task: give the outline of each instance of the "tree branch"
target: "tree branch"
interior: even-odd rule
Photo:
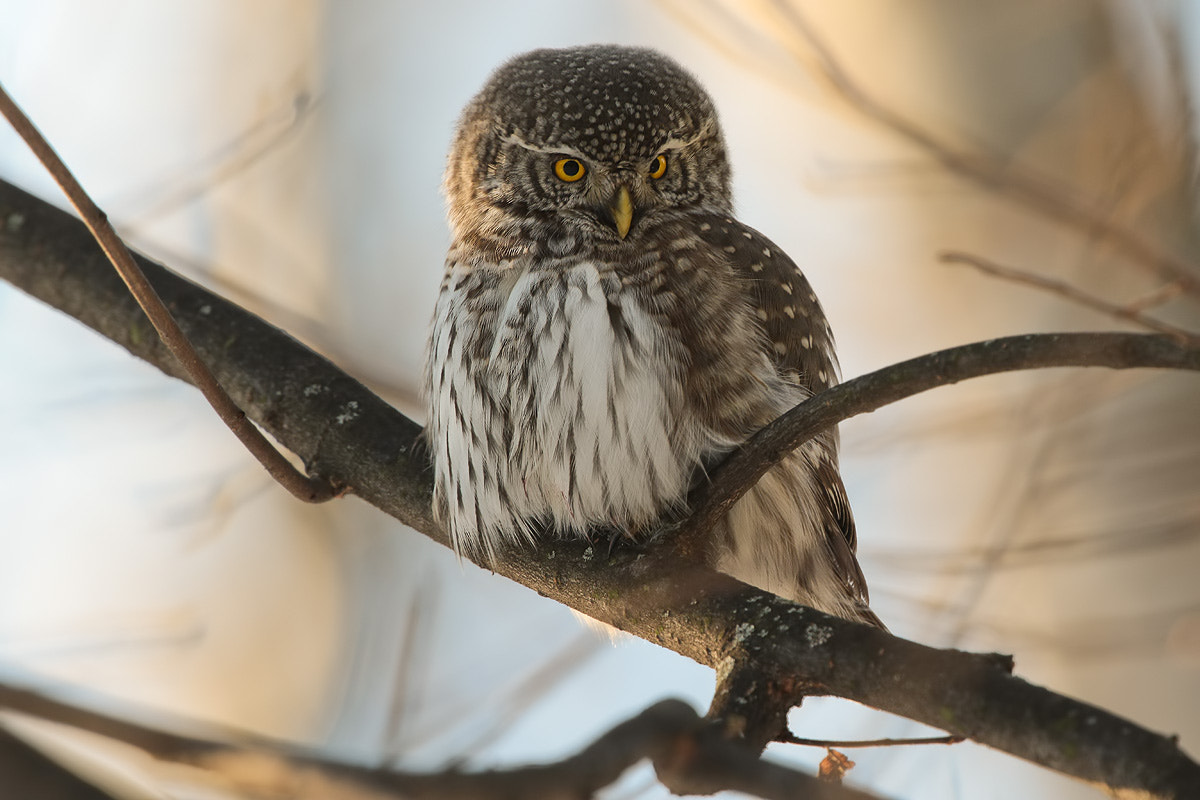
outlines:
[[[0,727],[0,783],[7,796],[17,798],[35,798],[39,800],[114,800],[113,796],[95,787],[76,776],[23,740]]]
[[[1130,304],[1120,305],[1106,301],[1069,283],[1050,278],[1025,270],[1003,265],[989,259],[968,253],[955,251],[945,251],[939,254],[939,258],[943,263],[971,266],[987,275],[1036,288],[1045,292],[1062,297],[1071,302],[1107,315],[1115,319],[1128,321],[1170,337],[1184,346],[1200,347],[1200,335],[1159,320],[1144,313],[1147,308],[1158,305],[1182,291],[1179,282],[1174,281]]]
[[[801,696],[824,693],[848,698],[923,722],[1126,795],[1171,798],[1196,797],[1200,768],[1170,738],[1157,735],[1106,711],[1029,684],[1007,673],[1004,659],[929,648],[785,601],[677,556],[670,547],[621,550],[608,559],[595,557],[586,542],[555,542],[509,552],[493,570],[588,615],[715,668],[722,688],[755,685],[757,694],[786,705]],[[220,381],[249,415],[317,471],[438,542],[450,544],[430,512],[431,478],[425,453],[417,447],[421,429],[351,378],[274,327],[143,258],[140,266]],[[762,469],[763,454],[778,453],[837,421],[938,385],[994,372],[1040,366],[1200,368],[1200,354],[1160,336],[1129,334],[1060,334],[1002,339],[928,355],[849,382],[814,397],[760,433],[721,470],[723,476],[741,461]],[[172,375],[180,375],[175,361],[150,332],[144,317],[76,220],[16,188],[0,183],[0,276],[81,321]],[[736,723],[739,693],[725,694],[724,720]]]
[[[0,707],[91,732],[136,747],[164,764],[190,766],[204,771],[206,780],[247,798],[289,797],[295,800],[379,800],[384,797],[411,800],[515,800],[519,798],[587,798],[616,781],[624,771],[643,760],[651,761],[662,783],[677,794],[710,794],[731,789],[771,800],[872,800],[874,795],[824,783],[795,769],[760,759],[753,749],[726,739],[683,701],[663,700],[611,729],[575,755],[553,764],[468,773],[455,770],[425,775],[329,761],[283,742],[230,731],[221,731],[221,743],[170,733],[58,702],[42,695],[0,684]],[[63,800],[92,800],[102,795],[63,794]],[[3,742],[0,737],[0,777],[6,777]]]

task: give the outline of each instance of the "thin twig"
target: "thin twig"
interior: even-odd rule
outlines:
[[[1161,249],[1135,231],[1116,222],[1101,212],[1083,206],[1049,181],[985,153],[958,150],[870,95],[851,77],[825,41],[794,4],[781,0],[774,0],[773,5],[779,15],[804,41],[816,57],[820,70],[834,90],[858,111],[926,152],[952,172],[972,180],[985,188],[1011,197],[1099,241],[1107,240],[1138,264],[1179,285],[1181,291],[1200,297],[1200,273],[1195,266]],[[806,55],[787,39],[783,42],[802,63]]]
[[[174,355],[221,419],[273,478],[299,499],[315,503],[327,501],[341,494],[329,482],[318,476],[308,476],[300,472],[278,449],[273,446],[229,396],[200,357],[144,275],[101,209],[95,204],[37,128],[0,85],[0,111],[65,193],[155,328],[164,343]]]
[[[1149,297],[1124,306],[1109,302],[1065,282],[1045,277],[1029,271],[1002,265],[988,259],[968,253],[955,251],[943,251],[938,258],[944,263],[971,266],[987,274],[1013,282],[1031,286],[1062,297],[1077,304],[1100,312],[1112,317],[1133,322],[1147,329],[1170,336],[1185,346],[1200,346],[1200,336],[1142,313],[1141,306],[1147,307],[1164,301],[1164,290],[1171,287],[1179,287],[1178,282],[1173,282]]]
[[[922,745],[950,745],[966,741],[965,737],[950,735],[931,737],[905,738],[901,739],[891,738],[883,738],[871,740],[838,740],[814,739],[798,737],[787,730],[775,740],[782,743],[823,748],[865,748]]]
[[[1172,281],[1146,294],[1142,297],[1127,304],[1125,308],[1132,311],[1143,311],[1161,305],[1182,294],[1183,288],[1178,281]]]
[[[130,190],[122,196],[130,199],[121,204],[127,210],[122,215],[122,231],[127,237],[136,229],[196,201],[242,174],[282,147],[290,139],[297,135],[320,106],[320,99],[304,90],[289,95],[285,108],[269,111],[255,124],[239,131],[236,137],[223,143],[212,152],[201,157],[197,163],[187,165],[183,174],[156,179],[159,186],[166,183],[165,190],[156,193],[153,188]],[[280,116],[286,117],[280,126]]]

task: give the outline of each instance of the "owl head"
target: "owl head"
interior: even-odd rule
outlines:
[[[456,240],[492,241],[535,241],[566,233],[571,240],[609,241],[633,240],[652,218],[680,210],[700,209],[728,213],[731,207],[730,174],[723,138],[712,101],[696,80],[674,61],[649,49],[597,45],[560,49],[540,49],[520,55],[500,67],[465,109],[451,150],[444,184]]]

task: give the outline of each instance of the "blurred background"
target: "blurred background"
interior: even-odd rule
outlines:
[[[816,288],[834,328],[846,378],[936,349],[1011,333],[1131,327],[1052,292],[938,260],[948,249],[1034,273],[1173,325],[1200,330],[1197,299],[1174,289],[1167,267],[1197,262],[1194,104],[1200,84],[1200,10],[1183,0],[911,0],[907,3],[683,0],[446,2],[236,0],[0,0],[0,78],[135,247],[301,337],[417,419],[423,342],[448,241],[438,183],[457,114],[498,63],[529,48],[606,41],[659,47],[695,73],[716,98],[733,158],[738,215],[790,252]],[[112,713],[154,710],[312,744],[342,758],[419,770],[556,761],[660,697],[677,696],[705,709],[714,684],[710,670],[638,640],[607,641],[559,606],[466,563],[353,498],[321,507],[302,506],[272,484],[191,390],[61,315],[0,284],[0,680],[52,689]],[[1200,755],[1200,387],[1194,374],[1055,370],[990,377],[910,399],[842,425],[843,463],[874,607],[896,634],[934,645],[1014,653],[1020,675],[1181,737],[1185,750]],[[934,798],[1097,797],[1094,790],[973,744],[855,751],[850,781],[888,796]],[[791,717],[798,736],[841,739],[928,735],[921,726],[842,701],[813,699]],[[62,205],[59,193],[7,128],[0,130],[0,176]],[[124,765],[108,777],[128,797],[199,797],[198,790],[143,765]],[[649,772],[633,769],[606,798],[665,797]],[[773,757],[815,766],[824,751],[781,746]]]

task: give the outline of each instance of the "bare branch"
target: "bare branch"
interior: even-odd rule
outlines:
[[[5,117],[62,189],[118,272],[162,339],[189,375],[189,379],[203,394],[219,417],[258,460],[272,477],[299,499],[309,502],[324,502],[340,495],[331,484],[320,477],[310,477],[298,471],[247,418],[206,366],[139,268],[132,255],[107,219],[31,121],[0,85],[0,113]]]
[[[681,700],[663,700],[608,731],[577,754],[554,764],[467,773],[455,770],[440,773],[418,774],[364,767],[326,760],[282,742],[226,731],[222,742],[179,736],[55,701],[39,694],[0,685],[0,707],[68,725],[132,745],[164,764],[190,766],[203,771],[205,780],[249,798],[289,797],[295,800],[379,800],[384,797],[411,800],[515,800],[519,798],[586,798],[615,781],[626,769],[645,759],[651,760],[662,783],[678,794],[709,794],[732,789],[770,800],[870,800],[874,795],[825,784],[797,770],[760,759],[752,749],[723,737]],[[93,800],[81,793],[78,800]]]
[[[1183,288],[1178,281],[1171,281],[1130,303],[1126,304],[1125,308],[1130,311],[1141,311],[1161,305],[1178,296],[1183,292]]]
[[[806,59],[805,45],[816,58],[819,69],[834,90],[854,109],[927,153],[948,170],[985,188],[1016,200],[1026,206],[1099,241],[1107,241],[1141,267],[1179,285],[1180,291],[1200,297],[1200,272],[1195,265],[1164,251],[1136,231],[1113,220],[1102,211],[1083,205],[1050,181],[985,152],[970,152],[958,149],[871,95],[853,79],[827,43],[795,5],[785,0],[774,0],[773,5],[780,18],[794,32],[794,37],[783,36],[783,42],[802,64]]]
[[[1179,282],[1173,282],[1131,304],[1122,306],[1109,302],[1065,282],[1049,278],[1024,270],[1002,265],[979,256],[957,251],[946,251],[938,255],[943,263],[971,266],[987,274],[1003,279],[1037,288],[1117,319],[1131,321],[1147,329],[1170,336],[1182,345],[1193,347],[1200,347],[1200,336],[1146,315],[1142,310],[1162,303],[1179,292],[1181,288]]]
[[[804,695],[832,694],[908,717],[1131,796],[1170,798],[1194,797],[1200,769],[1174,742],[1106,711],[1029,684],[1007,673],[1005,659],[929,648],[777,598],[681,557],[670,545],[621,550],[608,558],[586,557],[587,542],[557,542],[507,552],[494,571],[588,615],[717,669],[721,687],[754,686],[772,702],[760,713],[764,719]],[[421,429],[328,362],[272,326],[143,258],[140,266],[220,380],[255,420],[321,473],[352,487],[356,495],[446,546],[450,543],[431,513],[431,477],[426,455],[418,446]],[[1163,336],[1136,334],[1058,334],[1009,338],[960,347],[905,362],[823,392],[772,424],[730,460],[736,470],[764,469],[768,459],[842,419],[946,383],[1000,371],[1049,366],[1089,366],[1200,369],[1200,351],[1181,347]],[[71,315],[171,374],[184,377],[176,362],[155,337],[146,335],[144,317],[76,220],[14,187],[0,183],[0,276]],[[725,692],[725,721],[735,722],[739,691]]]

